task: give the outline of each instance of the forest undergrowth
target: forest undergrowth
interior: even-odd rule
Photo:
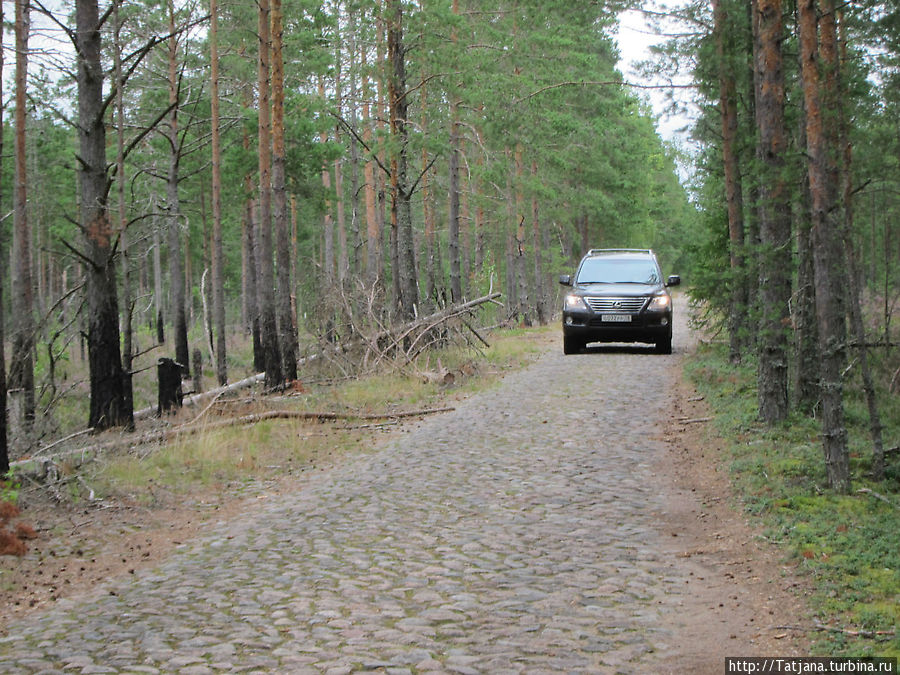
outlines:
[[[814,625],[785,627],[814,633],[816,653],[846,656],[900,656],[900,538],[900,455],[895,447],[900,439],[900,398],[889,393],[892,378],[900,363],[900,356],[891,350],[873,350],[872,355],[881,406],[885,443],[888,449],[885,480],[876,482],[871,479],[872,452],[868,415],[857,370],[852,364],[845,375],[846,418],[851,452],[852,492],[843,496],[828,489],[822,450],[820,421],[816,417],[793,414],[783,423],[769,428],[758,420],[755,363],[729,364],[727,343],[711,342],[700,345],[695,356],[686,363],[687,375],[716,412],[708,443],[720,444],[725,461],[729,463],[739,505],[764,528],[764,537],[781,549],[788,561],[806,575],[813,590],[810,603],[817,617]]]
[[[71,509],[98,509],[121,503],[151,509],[210,492],[229,490],[241,495],[266,482],[313,470],[348,452],[371,447],[377,434],[399,427],[403,422],[452,408],[453,400],[487,386],[511,369],[520,367],[535,357],[550,330],[523,331],[512,329],[489,335],[490,347],[479,342],[451,339],[443,349],[425,349],[414,359],[385,360],[364,374],[348,374],[347,355],[316,359],[302,370],[301,378],[279,392],[262,392],[262,383],[185,406],[158,419],[154,414],[137,421],[135,431],[114,430],[92,435],[76,435],[58,447],[48,438],[28,456],[2,487],[0,502],[10,504],[0,520],[0,537],[5,523],[28,536],[27,524],[20,524],[19,509],[27,514],[30,506],[52,504]],[[155,372],[147,370],[140,385],[149,404]],[[24,555],[27,543],[13,543],[8,553]],[[239,344],[230,353],[236,358],[251,351]],[[214,372],[204,372],[204,384],[212,385]],[[62,405],[76,407],[80,402],[73,400]]]

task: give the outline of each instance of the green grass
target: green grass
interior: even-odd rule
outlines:
[[[886,635],[855,636],[830,631],[818,633],[815,648],[818,654],[900,656],[900,502],[900,463],[895,456],[889,463],[887,479],[879,483],[871,482],[871,445],[868,434],[868,415],[851,372],[846,395],[847,417],[854,493],[841,496],[828,490],[819,426],[815,420],[798,415],[771,429],[761,425],[756,416],[755,370],[752,365],[734,367],[728,363],[724,345],[701,346],[695,359],[687,365],[687,374],[715,411],[715,434],[723,441],[733,480],[745,508],[764,527],[767,538],[780,544],[789,560],[808,578],[813,591],[810,603],[820,622],[828,626],[853,631],[890,633]],[[897,396],[881,395],[886,444],[898,437]],[[879,362],[880,386],[886,387],[893,370]],[[891,501],[890,505],[866,492],[858,492],[861,487],[875,492]]]

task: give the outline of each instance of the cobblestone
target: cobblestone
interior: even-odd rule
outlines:
[[[91,597],[68,600],[17,623],[0,642],[0,673],[355,673],[640,673],[672,639],[665,620],[684,581],[665,559],[654,517],[664,506],[649,467],[662,446],[656,438],[666,408],[670,357],[619,349],[564,358],[556,346],[526,370],[508,375],[499,387],[460,403],[454,412],[425,420],[382,449],[347,461],[312,478],[292,494],[276,497],[247,516],[211,527],[204,537],[181,547],[159,568],[111,582]]]

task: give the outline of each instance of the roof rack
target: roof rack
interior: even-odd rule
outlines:
[[[616,249],[590,249],[586,255],[598,255],[606,253],[643,253],[652,255],[653,251],[650,249],[639,249],[620,248]]]

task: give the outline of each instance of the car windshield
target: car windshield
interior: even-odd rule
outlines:
[[[660,280],[656,266],[651,260],[635,259],[614,259],[598,257],[585,259],[579,270],[576,283],[581,284],[604,283],[618,283],[659,284]]]

